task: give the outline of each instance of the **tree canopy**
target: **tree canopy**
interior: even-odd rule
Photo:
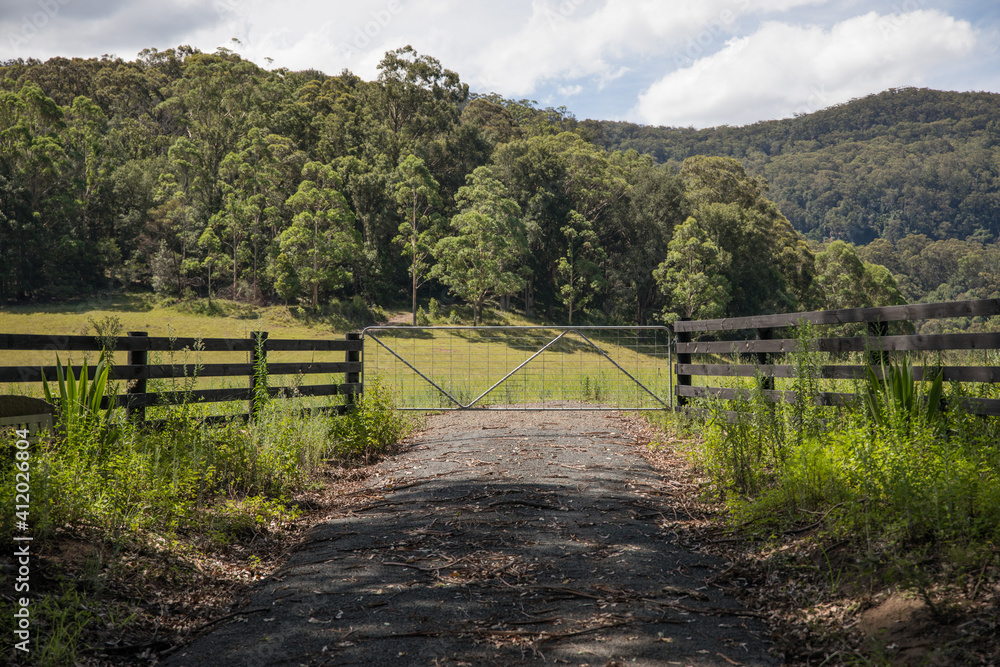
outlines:
[[[174,298],[213,297],[314,307],[357,295],[382,304],[409,302],[415,322],[419,299],[449,292],[470,305],[477,322],[493,301],[554,320],[649,324],[663,315],[750,314],[898,299],[910,300],[997,295],[997,243],[1000,197],[997,96],[901,89],[787,121],[701,131],[577,120],[565,109],[540,108],[534,101],[473,94],[455,71],[407,46],[385,54],[373,82],[345,72],[265,70],[224,48],[210,54],[185,46],[163,51],[147,48],[133,62],[114,57],[13,61],[0,64],[0,300],[64,299],[107,288],[156,291]]]

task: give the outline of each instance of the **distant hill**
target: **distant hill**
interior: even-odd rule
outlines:
[[[988,241],[1000,237],[1000,94],[943,92],[927,89],[893,89],[792,119],[761,122],[742,127],[725,126],[701,130],[646,126],[614,121],[581,121],[578,130],[605,148],[650,153],[660,162],[679,165],[685,158],[697,154],[727,156],[741,160],[749,171],[765,176],[771,187],[769,194],[798,231],[815,240],[841,239],[864,245],[879,237],[895,241],[909,234],[924,234],[933,239],[955,238]]]

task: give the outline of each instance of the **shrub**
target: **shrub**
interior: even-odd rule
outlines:
[[[335,420],[330,435],[333,440],[332,455],[347,462],[369,462],[386,453],[408,433],[412,425],[410,421],[395,410],[389,393],[376,377],[366,382],[364,393],[353,410]]]

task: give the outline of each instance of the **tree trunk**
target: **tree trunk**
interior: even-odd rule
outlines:
[[[416,268],[415,263],[411,271],[412,279],[412,325],[417,326],[417,289]]]
[[[312,305],[314,308],[318,306],[318,285],[319,281],[318,272],[318,239],[319,235],[318,228],[318,219],[314,217],[314,236],[313,259],[313,280],[312,301]]]
[[[411,247],[413,252],[411,268],[412,288],[412,325],[417,326],[417,247],[416,228],[415,213],[412,223],[412,228]]]
[[[237,235],[235,231],[235,220],[233,221],[234,229],[232,238],[233,240],[233,293],[231,297],[233,300],[237,300],[237,260],[238,250]]]

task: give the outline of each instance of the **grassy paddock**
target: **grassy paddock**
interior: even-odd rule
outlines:
[[[343,339],[343,331],[360,328],[361,320],[347,318],[343,312],[356,317],[363,309],[358,306],[331,307],[326,313],[311,313],[281,306],[265,307],[214,300],[210,308],[205,300],[186,302],[160,301],[149,295],[119,295],[65,304],[0,307],[0,332],[18,334],[97,335],[111,327],[121,336],[130,331],[144,331],[155,337],[248,338],[257,331],[268,331],[270,339]],[[207,353],[180,347],[174,351],[149,353],[149,364],[175,364],[186,366],[189,378],[149,381],[148,392],[193,389],[248,388],[250,383],[249,377],[196,377],[197,363],[251,363],[249,352]],[[25,366],[34,368],[55,365],[56,353],[48,350],[0,350],[0,366]],[[344,353],[273,352],[268,355],[269,363],[302,363],[344,361]],[[343,382],[343,375],[314,375],[307,377],[271,376],[270,386],[294,387],[302,384],[330,384]],[[2,384],[0,392],[42,397],[41,383]],[[95,364],[98,352],[63,352],[58,354],[62,362]],[[246,406],[215,405],[206,409],[212,414],[229,414],[246,411]],[[126,364],[126,352],[113,352],[114,364]],[[317,399],[303,401],[308,406],[326,405],[329,400]],[[157,415],[155,407],[149,414]]]

